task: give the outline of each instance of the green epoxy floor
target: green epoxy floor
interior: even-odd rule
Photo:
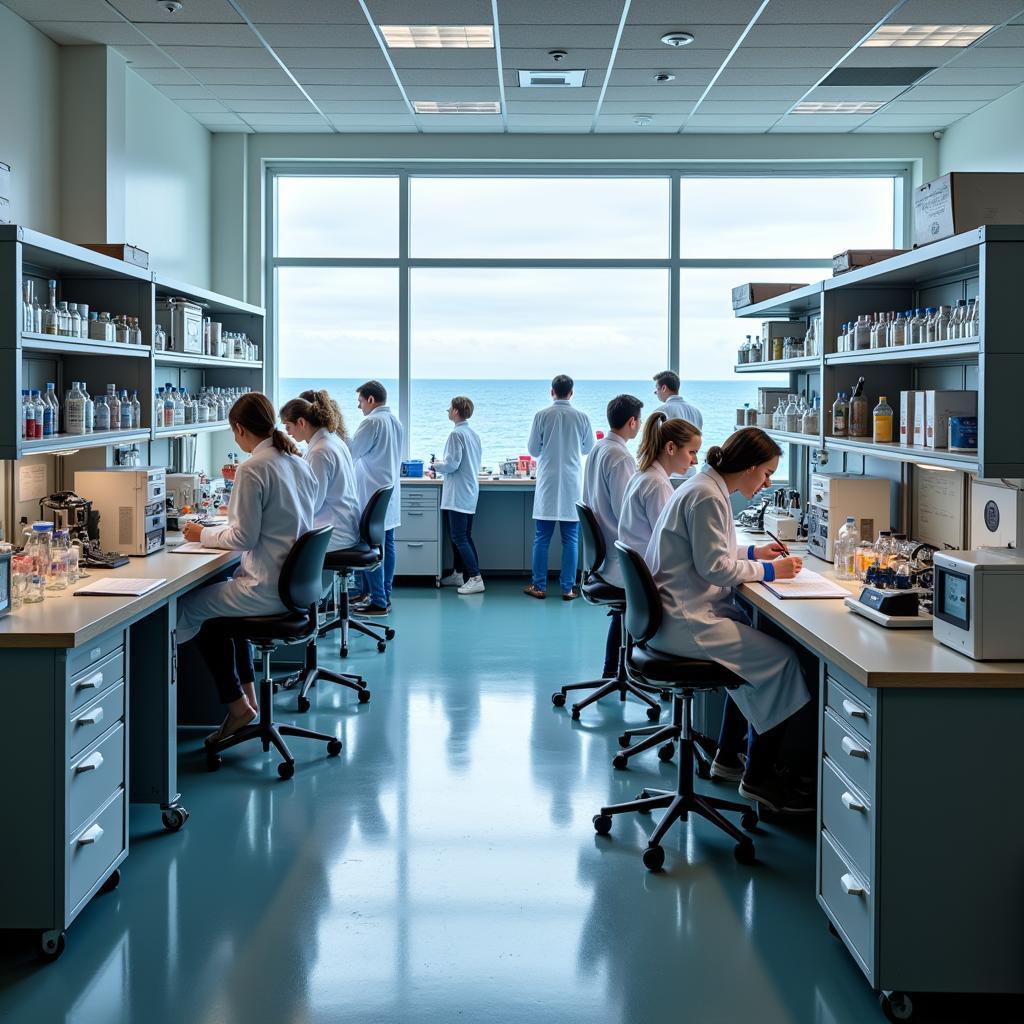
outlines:
[[[6,1024],[148,1024],[442,1022],[635,1024],[654,1021],[851,1024],[883,1020],[873,993],[843,947],[830,936],[814,897],[813,833],[765,826],[756,838],[760,865],[750,869],[734,862],[731,842],[698,819],[671,833],[665,873],[650,876],[639,860],[648,824],[634,817],[618,818],[611,839],[596,838],[590,819],[603,802],[629,798],[643,785],[671,787],[674,765],[660,765],[653,753],[637,758],[627,773],[609,767],[623,723],[647,724],[639,704],[610,701],[574,722],[549,702],[553,688],[599,670],[607,619],[584,602],[534,601],[519,595],[520,581],[496,581],[479,597],[461,598],[452,591],[400,588],[390,621],[400,633],[384,656],[366,639],[355,640],[346,667],[364,673],[373,687],[372,703],[359,707],[349,692],[322,683],[310,715],[295,715],[293,693],[279,693],[280,716],[342,737],[343,754],[329,761],[320,746],[294,740],[298,771],[289,783],[278,780],[274,758],[251,746],[228,754],[219,773],[206,773],[196,737],[181,741],[179,784],[192,817],[181,834],[166,834],[152,808],[132,808],[131,851],[118,890],[95,898],[69,930],[67,952],[52,966],[37,965],[23,936],[0,938],[0,1020]],[[925,1020],[1018,1019],[1019,1004],[978,1007],[940,999]],[[331,640],[322,643],[322,664],[339,666]]]

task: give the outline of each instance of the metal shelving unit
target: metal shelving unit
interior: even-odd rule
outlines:
[[[787,373],[801,370],[818,369],[820,365],[820,360],[818,356],[812,356],[785,360],[772,360],[743,364],[736,364],[733,369],[737,373]]]
[[[22,332],[22,352],[59,355],[85,355],[114,356],[120,358],[148,358],[152,352],[149,346],[130,345],[108,342],[90,341],[57,336]]]
[[[159,365],[193,368],[222,368],[255,369],[262,370],[263,364],[262,360],[247,360],[227,359],[211,356],[164,351],[154,353],[154,362]]]
[[[55,453],[63,454],[88,448],[102,447],[113,444],[129,444],[150,441],[150,430],[145,428],[125,431],[104,431],[78,435],[66,434],[35,440],[22,441],[22,455],[50,454]]]
[[[969,472],[978,472],[978,453],[951,452],[945,449],[938,449],[915,445],[879,444],[867,438],[839,438],[827,436],[823,439],[825,449],[840,452],[850,452],[898,461],[918,465],[923,465]]]
[[[152,435],[154,439],[179,437],[194,434],[207,433],[231,429],[227,421],[219,421],[215,423],[199,423],[180,426],[154,428]]]

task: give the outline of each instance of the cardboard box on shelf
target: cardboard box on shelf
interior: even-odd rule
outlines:
[[[732,289],[732,305],[734,309],[758,303],[801,288],[805,287],[808,282],[798,283],[787,283],[770,282],[766,283],[748,283],[737,286]]]
[[[914,246],[919,247],[986,224],[1024,224],[1024,173],[964,172],[951,172],[915,189],[913,206],[914,220]]]
[[[833,277],[838,275],[862,267],[871,265],[904,253],[909,250],[899,249],[851,249],[833,256]]]
[[[923,446],[925,442],[926,431],[925,426],[925,392],[921,390],[913,391],[913,430],[912,441],[914,445]]]
[[[125,243],[81,243],[84,247],[112,258],[121,260],[133,266],[143,269],[149,269],[149,253],[135,246]]]
[[[972,416],[977,414],[977,392],[965,390],[928,390],[924,392],[925,414],[925,445],[930,448],[943,449],[948,448],[949,418],[956,415]]]
[[[899,444],[904,445],[911,445],[914,441],[915,417],[915,399],[918,392],[914,391],[900,391]]]
[[[787,321],[775,320],[762,322],[761,336],[763,341],[777,338],[796,337],[803,338],[807,330],[807,323],[802,320],[791,320]]]

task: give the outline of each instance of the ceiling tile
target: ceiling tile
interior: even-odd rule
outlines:
[[[756,25],[743,41],[743,48],[771,47],[820,49],[839,48],[848,49],[853,46],[863,37],[870,26],[859,24],[812,23],[802,25]]]
[[[307,113],[313,110],[312,105],[304,99],[294,100],[267,100],[255,98],[257,99],[235,99],[223,101],[228,108],[235,112],[243,115],[256,114],[298,114]]]
[[[170,25],[196,22],[229,24],[233,23],[244,24],[243,20],[226,0],[183,0],[183,9],[172,15],[160,8],[155,0],[112,0],[112,6],[132,22]]]
[[[601,90],[597,88],[564,89],[526,88],[515,87],[506,91],[506,95],[510,102],[529,103],[547,109],[565,109],[564,104],[585,102],[594,105],[597,101]]]
[[[330,119],[331,123],[338,127],[352,128],[360,126],[392,127],[398,129],[405,127],[415,129],[415,123],[412,115],[407,111],[403,114],[373,114],[351,115],[339,114],[331,115]]]
[[[690,114],[695,106],[694,102],[686,102],[664,103],[658,102],[639,104],[606,101],[601,108],[602,115],[609,114],[627,114],[631,116],[643,113],[653,114],[657,120],[663,115],[679,119],[684,118]]]
[[[673,82],[671,86],[653,87],[609,87],[606,92],[606,100],[629,102],[669,102],[694,101],[700,98],[704,90],[701,85],[693,86],[677,87]]]
[[[978,48],[999,47],[1011,46],[1020,48],[1024,48],[1024,24],[1004,27],[991,33],[977,43]]]
[[[151,41],[161,46],[200,46],[251,47],[260,45],[258,38],[246,24],[198,24],[176,23],[174,24],[141,24],[140,28]]]
[[[804,94],[807,88],[803,85],[789,86],[724,86],[716,84],[708,96],[709,101],[736,101],[753,102],[779,100],[789,103],[797,102]]]
[[[220,114],[226,112],[227,108],[224,103],[214,98],[197,98],[195,99],[183,99],[176,102],[179,107],[188,113],[209,113]]]
[[[729,68],[831,67],[844,56],[845,49],[817,47],[809,48],[790,48],[750,47],[742,46],[730,62]]]
[[[251,20],[258,26],[277,23],[286,24],[366,24],[365,18],[356,0],[301,0],[301,17],[298,16],[296,0],[241,0],[243,8]]]
[[[712,24],[698,25],[687,19],[684,29],[694,36],[694,42],[676,51],[660,42],[661,37],[672,25],[666,28],[656,25],[630,25],[624,30],[619,50],[636,49],[647,49],[659,53],[684,52],[688,55],[707,49],[722,49],[728,51],[737,41],[745,26],[737,24]]]
[[[301,98],[301,94],[295,86],[273,86],[228,84],[210,86],[211,91],[219,98],[226,100],[251,99],[274,100],[296,100]],[[169,91],[164,89],[165,94]]]
[[[186,86],[195,85],[195,78],[187,71],[172,67],[164,68],[140,68],[134,65],[132,71],[151,84],[159,86],[168,86],[173,85]]]
[[[305,86],[389,85],[394,83],[394,77],[382,59],[379,66],[367,68],[290,68],[296,79]]]
[[[540,115],[510,114],[509,119],[510,127],[522,128],[527,127],[542,128],[573,127],[589,127],[593,119],[592,113],[588,113],[569,115],[563,115],[559,117],[547,117]]]
[[[113,48],[136,68],[174,68],[174,62],[150,44],[134,46],[118,45]]]
[[[198,68],[192,71],[196,78],[205,83],[218,85],[223,84],[235,85],[242,84],[249,84],[262,86],[281,85],[290,85],[289,77],[275,64],[274,68]]]
[[[433,84],[439,82],[451,85],[480,86],[479,85],[497,85],[497,70],[496,65],[489,68],[471,69],[402,69],[401,80],[405,87]],[[507,69],[505,76],[506,84],[512,87],[517,81],[514,70]]]
[[[801,86],[806,90],[829,71],[829,67],[779,68],[756,68],[738,67],[733,63],[729,64],[718,79],[718,84],[724,86]]]
[[[654,74],[660,70],[668,71],[676,76],[673,82],[663,84],[660,88],[671,88],[691,86],[703,87],[710,81],[715,72],[713,68],[638,68],[625,68],[615,64],[610,81],[610,86],[650,86],[654,84]]]
[[[761,126],[734,126],[728,127],[707,125],[701,126],[694,126],[686,125],[681,132],[686,135],[746,135],[763,134],[768,130]]]
[[[862,123],[868,115],[862,114],[813,114],[811,115],[790,115],[780,122],[780,127],[790,127],[801,129],[813,127],[824,128],[840,132],[852,129]]]
[[[379,85],[357,86],[308,86],[307,91],[311,97],[318,102],[363,100],[374,101],[401,101],[401,93],[393,83],[389,86]]]
[[[1015,85],[1024,82],[1024,63],[1017,67],[997,68],[961,68],[954,64],[931,73],[926,81],[926,85],[953,85],[957,86],[970,85],[992,85],[996,84]]]
[[[222,111],[218,113],[194,113],[193,115],[196,120],[205,125],[213,124],[224,125],[235,125],[242,126],[244,123],[242,119],[235,114],[226,111]]]
[[[361,24],[323,25],[325,24],[266,25],[258,26],[259,30],[269,45],[275,48],[334,47],[338,48],[361,47],[371,48],[378,45],[373,33],[364,20]]]
[[[502,50],[519,48],[566,49],[569,57],[561,63],[572,65],[575,51],[584,49],[611,48],[615,40],[616,24],[568,24],[564,25],[550,24],[537,25],[503,24],[499,21]],[[554,62],[548,57],[545,67],[554,67]]]
[[[146,41],[133,26],[122,22],[86,22],[70,21],[64,22],[47,21],[34,23],[35,27],[53,41],[62,46],[88,45],[92,44],[105,45],[146,45]]]
[[[358,115],[362,114],[373,115],[385,114],[398,115],[408,115],[408,108],[403,100],[378,100],[340,101],[334,100],[318,102],[319,107],[333,118],[336,115]]]
[[[545,103],[537,103],[515,99],[508,99],[508,112],[524,116],[549,117],[570,117],[574,115],[593,115],[596,108],[596,101],[564,101],[556,105]]]
[[[700,113],[708,115],[713,114],[726,114],[743,115],[748,113],[754,115],[769,114],[782,115],[791,107],[791,102],[782,100],[745,101],[715,101],[710,99],[701,104]]]
[[[917,47],[909,48],[861,47],[854,51],[843,63],[842,67],[879,67],[906,66],[911,63],[915,66],[924,67],[934,67],[946,63],[952,54],[947,49],[940,47]]]
[[[285,114],[277,113],[247,113],[243,115],[244,119],[254,127],[267,126],[275,126],[284,124],[297,127],[306,126],[314,128],[321,126],[325,123],[323,118],[314,112]]]
[[[805,25],[820,23],[823,19],[833,24],[861,24],[866,29],[881,19],[894,5],[894,0],[844,0],[838,3],[829,3],[827,10],[827,19],[822,16],[826,14],[821,0],[785,0],[784,3],[770,3],[757,22],[764,25],[781,24]]]
[[[491,5],[489,0],[369,0],[368,5],[377,24],[419,24],[442,25],[491,24]]]
[[[433,86],[420,86],[405,89],[411,101],[425,100],[481,102],[493,102],[499,100],[499,93],[497,85],[490,88],[478,86],[474,87],[452,87],[439,84]]]
[[[571,24],[580,19],[580,0],[510,0],[503,0],[499,4],[499,23],[504,36],[505,26],[517,25]],[[591,24],[618,24],[623,6],[622,0],[586,0],[586,21]]]
[[[202,99],[221,98],[219,94],[215,93],[208,87],[194,83],[189,85],[157,86],[157,90],[166,97],[176,102],[189,99]]]
[[[894,125],[906,127],[915,127],[921,130],[934,130],[944,127],[959,115],[951,115],[947,118],[941,115],[888,114],[881,112],[871,117],[871,124],[876,125]]]
[[[293,71],[303,68],[387,68],[382,53],[378,47],[349,48],[307,47],[305,48],[275,48],[278,55],[288,68]]]
[[[971,47],[961,55],[957,57],[951,66],[959,68],[968,68],[1005,67],[1018,68],[1024,65],[1024,50],[1013,48],[999,47],[981,48]]]
[[[194,46],[192,47],[164,47],[167,55],[185,68],[269,68],[277,66],[270,54],[262,47],[237,47]]]
[[[890,20],[897,24],[997,24],[1018,14],[1022,5],[1017,0],[912,0]]]
[[[903,87],[893,86],[889,87],[879,86],[839,87],[828,86],[815,89],[805,96],[807,100],[816,102],[827,101],[888,101],[894,99],[905,91]]]
[[[699,112],[689,118],[688,125],[715,124],[726,126],[733,125],[743,125],[767,127],[774,123],[778,118],[778,114],[738,114],[722,113],[706,114]]]
[[[663,31],[678,29],[690,30],[692,24],[746,25],[760,6],[759,0],[686,0],[685,4],[676,0],[644,0],[632,4],[628,19],[629,24],[642,24],[663,26]]]
[[[4,0],[4,5],[28,22],[46,21],[121,21],[116,12],[103,0]]]
[[[408,68],[496,69],[496,55],[493,49],[457,49],[410,48],[388,50],[392,62],[400,70]],[[542,50],[544,63],[536,65],[540,67],[547,67],[550,60]],[[531,66],[514,64],[506,55],[504,60],[505,66]],[[534,60],[540,59],[536,51],[528,51]],[[339,60],[335,63],[340,66],[349,62]],[[384,56],[380,55],[381,62]]]
[[[952,101],[975,100],[991,101],[1000,97],[1010,90],[1011,86],[1001,85],[977,85],[947,86],[933,85],[929,83],[917,86],[905,93],[903,98],[909,100],[930,101],[948,100]]]
[[[922,102],[898,101],[886,105],[883,112],[888,115],[904,114],[918,116],[964,114],[972,113],[986,105],[986,101],[956,101],[948,100],[941,102]]]
[[[618,68],[648,68],[653,71],[662,70],[673,72],[678,68],[691,69],[717,69],[728,56],[729,49],[709,49],[687,52],[687,49],[673,51],[666,47],[655,49],[635,49],[619,51],[614,65]]]

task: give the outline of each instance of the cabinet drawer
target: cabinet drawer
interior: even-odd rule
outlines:
[[[863,877],[870,882],[873,878],[872,863],[874,816],[873,809],[867,797],[840,775],[829,760],[825,760],[822,766],[822,824],[844,850]]]
[[[853,729],[869,742],[874,740],[874,716],[873,701],[869,703],[863,700],[860,694],[856,696],[837,682],[831,675],[826,675],[826,704],[846,726]],[[858,688],[861,694],[865,693],[864,688]]]
[[[408,540],[417,541],[437,541],[439,537],[439,528],[438,511],[434,508],[413,507],[415,508],[403,508],[402,515],[402,521],[395,534],[396,541]]]
[[[125,831],[124,812],[125,806],[123,790],[118,790],[103,806],[71,839],[68,849],[69,906],[74,909],[96,883],[102,879],[124,849]]]
[[[826,831],[819,834],[820,878],[820,898],[830,911],[845,942],[871,981],[873,973],[872,968],[873,902],[868,884],[846,861]]]
[[[435,541],[421,541],[417,542],[399,541],[397,545],[396,572],[401,575],[422,575],[437,576],[438,570],[439,544]]]
[[[119,648],[101,661],[92,665],[72,677],[69,683],[69,707],[73,711],[83,706],[104,690],[115,684],[124,681],[124,648]]]
[[[99,737],[124,715],[124,687],[122,683],[114,686],[84,707],[73,712],[69,718],[67,750],[72,758],[76,756]]]
[[[440,503],[440,487],[435,485],[423,486],[406,485],[401,491],[401,504],[403,509],[420,508],[438,508]]]
[[[106,658],[109,654],[123,647],[124,635],[122,630],[114,630],[86,646],[68,651],[67,658],[67,668],[69,677],[74,677]]]
[[[826,709],[823,718],[823,753],[836,764],[841,772],[847,776],[873,801],[874,797],[874,773],[873,752],[870,744],[859,734],[847,728],[831,709]]]
[[[69,824],[72,834],[117,789],[124,784],[124,727],[119,723],[115,728],[107,733],[101,741],[73,760],[68,769],[69,813]]]

